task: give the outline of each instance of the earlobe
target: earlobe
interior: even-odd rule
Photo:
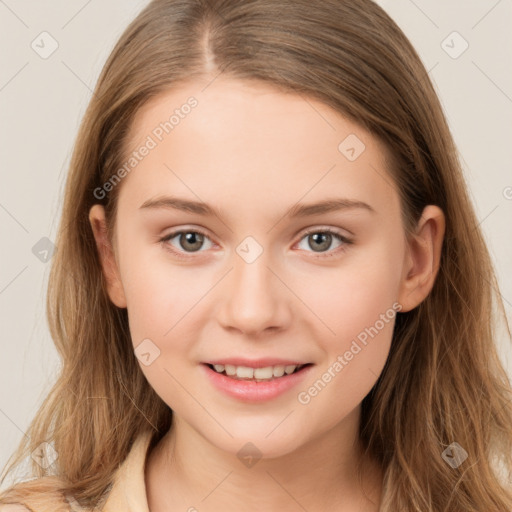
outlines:
[[[108,239],[106,226],[105,211],[102,205],[96,204],[91,207],[89,214],[89,219],[94,236],[104,276],[107,284],[107,288],[110,300],[119,308],[127,308],[126,300],[118,266],[110,240]]]
[[[398,300],[402,306],[402,312],[410,311],[420,304],[429,294],[433,286],[438,273],[445,230],[445,217],[443,211],[435,205],[428,205],[424,210],[417,226],[415,234],[408,241],[399,296]]]

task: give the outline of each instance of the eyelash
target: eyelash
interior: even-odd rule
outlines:
[[[313,257],[317,259],[322,259],[334,256],[341,252],[345,251],[348,245],[352,245],[353,241],[331,228],[317,229],[311,229],[305,232],[299,241],[300,241],[310,235],[319,233],[323,234],[327,233],[332,235],[340,241],[344,244],[336,249],[314,255]],[[172,232],[159,240],[166,250],[167,250],[177,257],[184,260],[186,259],[190,259],[194,253],[186,253],[174,249],[171,245],[166,243],[178,235],[186,233],[196,233],[210,239],[209,235],[198,229],[183,229]],[[195,251],[199,253],[203,251]],[[189,254],[185,256],[184,254]]]

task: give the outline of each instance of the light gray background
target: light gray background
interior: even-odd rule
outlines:
[[[77,129],[100,71],[115,42],[127,25],[148,2],[137,0],[66,0],[31,1],[0,0],[1,65],[0,70],[1,144],[0,233],[1,239],[0,288],[1,341],[0,364],[0,465],[4,465],[54,381],[59,362],[47,328],[44,309],[49,263],[42,263],[32,252],[32,247],[44,236],[54,241],[59,217],[63,186]],[[512,259],[512,72],[512,0],[378,0],[404,31],[418,51],[435,84],[461,155],[472,197],[495,263],[508,318],[512,324],[512,280],[510,274]],[[447,54],[441,43],[455,30],[469,43],[469,48],[456,59]],[[58,43],[58,49],[45,60],[30,47],[34,40],[42,46],[39,35],[46,30]],[[511,348],[501,337],[499,350],[508,372],[512,376]],[[462,41],[455,36],[445,42],[457,52]]]

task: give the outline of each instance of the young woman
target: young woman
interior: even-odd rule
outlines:
[[[466,189],[456,149],[435,91],[415,50],[396,24],[371,0],[309,2],[305,0],[153,0],[128,27],[106,63],[80,129],[71,164],[48,294],[48,315],[51,332],[63,361],[61,375],[35,418],[9,469],[32,455],[34,479],[16,484],[0,495],[0,510],[101,510],[105,512],[218,511],[338,511],[504,512],[512,510],[512,389],[497,354],[494,327],[502,308],[488,251]]]

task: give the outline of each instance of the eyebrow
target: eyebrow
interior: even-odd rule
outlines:
[[[363,201],[345,198],[329,198],[318,202],[306,204],[302,203],[297,203],[287,210],[284,216],[292,218],[312,216],[335,211],[353,209],[364,209],[372,213],[376,213],[374,208]],[[206,216],[216,216],[220,218],[219,212],[213,207],[203,202],[193,201],[171,196],[159,196],[145,201],[138,209],[174,209]]]

